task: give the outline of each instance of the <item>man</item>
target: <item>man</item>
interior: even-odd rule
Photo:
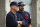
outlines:
[[[28,12],[24,11],[24,6],[26,5],[22,2],[20,2],[18,3],[19,9],[20,10],[16,12],[18,13],[20,17],[19,18],[21,17],[22,19],[23,21],[23,19],[27,21],[24,21],[26,25],[21,26],[24,27],[31,27],[31,23],[30,14]]]
[[[23,23],[22,22],[17,20],[16,12],[18,7],[18,6],[17,2],[11,2],[10,5],[10,12],[7,14],[6,19],[6,27],[20,27],[22,25],[19,25]]]

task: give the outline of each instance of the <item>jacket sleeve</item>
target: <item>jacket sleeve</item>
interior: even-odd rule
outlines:
[[[6,21],[13,26],[17,26],[18,24],[16,20],[10,15],[7,15],[6,17]]]
[[[30,15],[29,13],[29,18],[28,22],[29,20],[28,24],[31,24],[31,20]]]

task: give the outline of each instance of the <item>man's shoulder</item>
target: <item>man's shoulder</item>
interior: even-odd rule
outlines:
[[[8,16],[6,17],[11,16],[8,12],[6,16]]]
[[[25,11],[23,12],[29,14],[31,14],[29,12]]]
[[[9,12],[6,16],[7,17],[14,18],[14,15]]]
[[[10,11],[9,13],[6,14],[9,15],[10,15]]]
[[[15,15],[11,12],[10,12],[6,15]]]
[[[12,14],[10,11],[7,15],[7,16],[11,16]]]

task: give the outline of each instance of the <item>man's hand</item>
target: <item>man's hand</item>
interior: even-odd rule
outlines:
[[[18,23],[22,25],[22,21],[17,21]]]
[[[29,27],[31,27],[31,24],[29,24]]]
[[[21,25],[19,23],[17,27],[21,27]]]

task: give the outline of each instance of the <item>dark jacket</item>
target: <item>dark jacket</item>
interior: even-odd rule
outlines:
[[[25,23],[23,24],[26,24],[21,26],[23,27],[28,27],[29,24],[31,24],[30,14],[27,12],[26,11],[22,12],[17,11],[17,15],[18,13],[20,17],[19,18],[23,19],[20,21],[24,21]]]
[[[9,12],[6,17],[6,27],[17,27],[18,24],[15,17],[15,16],[16,15],[11,12]]]

